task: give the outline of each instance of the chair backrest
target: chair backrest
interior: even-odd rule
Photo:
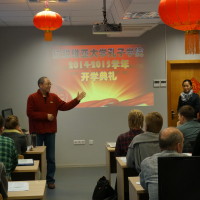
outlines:
[[[159,196],[159,200],[179,200],[177,199],[186,200],[190,199],[193,200],[199,200],[200,194],[199,184],[200,176],[199,170],[200,168],[200,157],[190,156],[185,156],[183,157],[159,157],[158,160],[158,180]]]
[[[192,155],[195,156],[200,156],[200,131],[193,145]]]

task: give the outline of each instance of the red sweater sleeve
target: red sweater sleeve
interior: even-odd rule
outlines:
[[[66,102],[62,100],[57,96],[58,100],[58,110],[64,111],[72,109],[79,104],[80,100],[79,102],[76,98],[68,102]]]
[[[47,120],[47,114],[49,114],[45,112],[35,111],[35,106],[33,97],[31,95],[28,97],[27,104],[27,116],[32,119],[37,120]]]

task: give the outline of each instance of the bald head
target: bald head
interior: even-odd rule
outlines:
[[[161,132],[159,136],[159,143],[161,150],[174,150],[180,153],[182,152],[183,144],[183,135],[181,131],[174,127],[169,127],[161,131]]]

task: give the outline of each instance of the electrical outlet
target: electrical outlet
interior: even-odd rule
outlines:
[[[85,140],[73,140],[73,144],[76,145],[81,145],[85,144]]]
[[[94,140],[89,140],[89,144],[92,145],[94,144]]]
[[[159,88],[160,86],[160,79],[156,79],[154,80],[153,81],[153,87],[155,88]]]
[[[78,140],[78,144],[80,145],[81,144],[81,140]]]
[[[80,140],[80,144],[85,144],[85,140]]]
[[[166,79],[161,79],[160,82],[160,87],[162,88],[166,88],[167,84],[167,83]]]
[[[76,145],[78,144],[78,140],[73,140],[73,144]]]

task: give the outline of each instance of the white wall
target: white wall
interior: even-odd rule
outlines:
[[[36,91],[38,78],[42,76],[47,76],[51,79],[53,75],[50,67],[51,65],[49,50],[53,45],[79,45],[112,44],[141,44],[145,45],[146,67],[144,76],[150,91],[154,92],[155,96],[155,105],[150,107],[139,107],[145,114],[152,111],[158,111],[164,116],[164,127],[167,127],[167,99],[166,88],[153,89],[152,79],[162,79],[166,78],[166,60],[191,59],[199,59],[199,56],[184,55],[184,49],[183,32],[174,30],[170,28],[166,28],[163,24],[150,31],[139,38],[108,38],[102,35],[92,35],[92,30],[91,26],[69,27],[63,27],[54,32],[54,37],[52,42],[43,42],[43,33],[33,27],[1,27],[0,30],[0,72],[1,76],[0,81],[1,96],[0,101],[0,110],[10,107],[12,107],[15,115],[19,116],[22,127],[28,128],[28,120],[26,114],[26,102],[28,95]],[[115,141],[118,135],[128,130],[127,119],[128,114],[132,107],[122,107],[120,108],[76,108],[67,112],[60,112],[58,116],[58,131],[56,139],[56,153],[57,165],[81,165],[105,165],[105,145],[106,141]],[[85,139],[87,144],[82,146],[77,145],[73,146],[73,139]],[[94,145],[88,145],[89,138],[94,140]]]

